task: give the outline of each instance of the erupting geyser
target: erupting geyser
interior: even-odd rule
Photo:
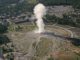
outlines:
[[[46,7],[42,4],[41,3],[37,4],[34,8],[34,14],[37,20],[36,22],[37,28],[38,29],[34,32],[39,33],[43,33],[45,31],[44,28],[45,25],[42,18],[43,18],[43,17],[46,13]]]

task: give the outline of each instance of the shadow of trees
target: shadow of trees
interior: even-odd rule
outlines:
[[[80,46],[80,38],[75,38],[67,37],[59,35],[58,35],[52,32],[46,32],[42,34],[46,35],[53,36],[61,38],[65,40],[69,40],[72,44],[76,46]]]
[[[66,40],[70,41],[73,45],[78,46],[80,46],[80,38],[76,38],[72,37],[74,38],[62,36],[58,35],[54,35],[61,38],[65,38],[63,39]]]
[[[78,38],[66,38],[70,41],[71,41],[72,44],[76,46],[80,46],[80,39]]]

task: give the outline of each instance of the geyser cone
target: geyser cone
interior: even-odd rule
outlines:
[[[36,5],[34,9],[34,14],[37,20],[36,22],[37,28],[38,29],[34,31],[37,33],[43,33],[45,31],[44,28],[45,25],[42,18],[43,18],[43,17],[46,13],[46,7],[42,4],[40,3]]]

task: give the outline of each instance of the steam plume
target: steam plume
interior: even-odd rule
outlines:
[[[45,25],[42,18],[43,18],[43,17],[46,13],[46,7],[42,4],[41,3],[37,4],[34,8],[34,14],[37,20],[36,23],[37,27],[38,27],[36,31],[35,30],[36,33],[40,33],[44,32],[44,27]]]

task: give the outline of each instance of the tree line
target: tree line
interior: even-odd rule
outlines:
[[[31,11],[32,11],[35,4],[40,3],[42,3],[49,6],[60,5],[71,5],[75,8],[76,8],[80,9],[80,0],[24,0],[23,2],[19,2],[22,0],[0,0],[0,16],[2,14],[3,15],[4,14],[9,15],[14,14],[12,15],[17,14],[20,12]],[[10,4],[15,4],[13,5]]]

